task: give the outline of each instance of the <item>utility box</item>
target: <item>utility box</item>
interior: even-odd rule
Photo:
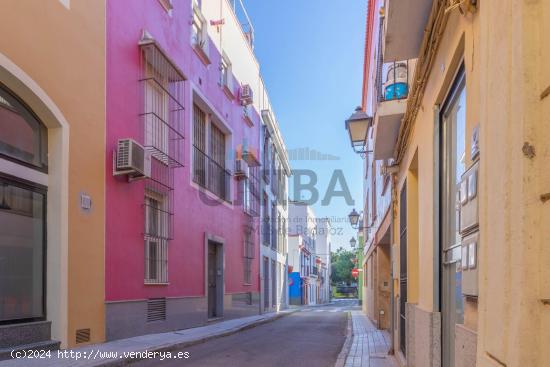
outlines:
[[[461,260],[462,280],[462,294],[469,296],[478,296],[478,256],[479,236],[479,232],[475,232],[463,238],[461,246],[462,254]]]
[[[457,198],[457,206],[459,210],[459,229],[461,235],[464,235],[475,230],[479,224],[479,217],[478,213],[479,209],[478,201],[478,193],[479,161],[477,161],[462,175],[459,187],[459,194]]]

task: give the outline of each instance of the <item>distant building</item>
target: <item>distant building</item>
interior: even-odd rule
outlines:
[[[316,244],[317,258],[320,259],[318,284],[319,288],[319,303],[325,303],[330,301],[331,287],[331,261],[332,241],[331,234],[334,232],[329,218],[319,218],[317,221],[317,239]]]
[[[289,238],[289,263],[292,267],[292,271],[289,276],[294,281],[289,290],[292,296],[292,304],[296,304],[297,300],[300,299],[300,304],[316,304],[328,302],[330,295],[330,250],[330,225],[328,219],[317,220],[311,207],[302,202],[292,201],[289,207],[289,224],[288,228]],[[317,232],[321,229],[323,231],[321,235]]]

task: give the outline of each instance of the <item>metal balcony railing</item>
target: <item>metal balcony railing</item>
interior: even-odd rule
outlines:
[[[405,60],[382,64],[381,65],[377,74],[377,92],[378,102],[405,99],[408,97],[409,85],[408,86],[409,74],[409,61]]]
[[[193,181],[202,187],[207,189],[224,201],[230,201],[230,184],[231,174],[225,167],[203,152],[197,147],[197,146],[193,145]]]

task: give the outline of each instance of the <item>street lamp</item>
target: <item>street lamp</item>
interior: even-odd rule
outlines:
[[[353,236],[350,240],[350,244],[352,248],[356,248],[355,247],[357,243],[356,239]]]
[[[354,112],[345,122],[345,126],[348,131],[352,147],[355,153],[359,153],[363,158],[368,152],[365,148],[365,144],[369,127],[372,125],[372,118],[366,114],[361,107],[357,107]]]
[[[352,228],[357,229],[360,216],[360,214],[353,208],[352,212],[348,215],[349,220],[352,227]]]

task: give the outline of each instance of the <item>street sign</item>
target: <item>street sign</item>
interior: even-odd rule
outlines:
[[[353,269],[352,269],[351,273],[354,278],[357,278],[359,274],[359,269],[355,268]]]

